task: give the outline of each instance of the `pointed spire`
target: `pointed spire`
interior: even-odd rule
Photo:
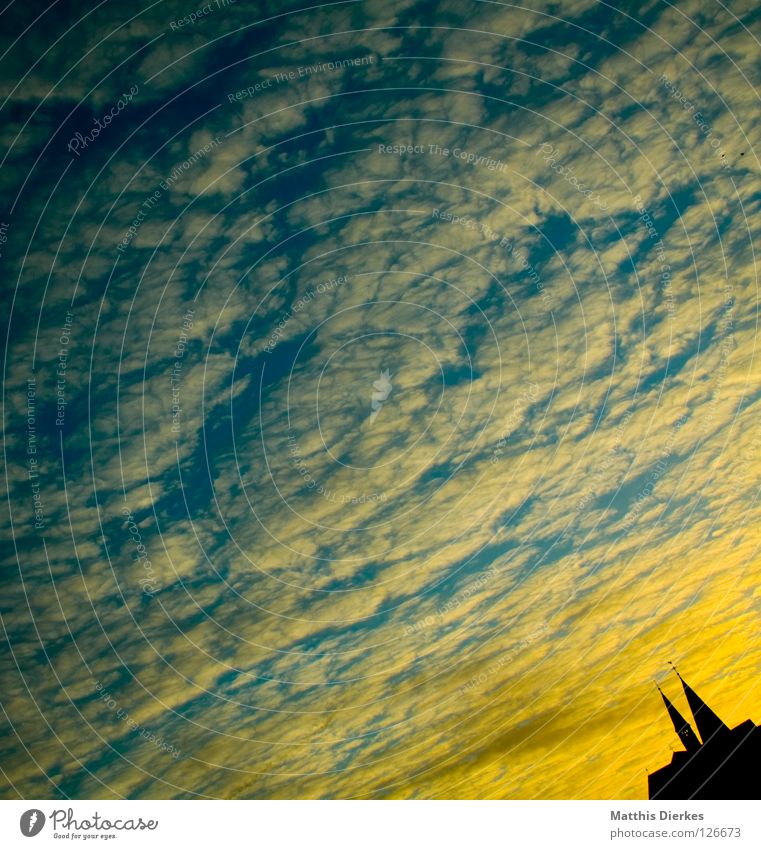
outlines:
[[[681,682],[700,737],[703,743],[717,736],[721,736],[729,731],[728,727],[720,719],[682,678],[674,664],[668,661]]]
[[[676,733],[688,752],[695,752],[700,748],[701,744],[697,736],[690,725],[668,699],[658,685],[659,692],[660,692]]]

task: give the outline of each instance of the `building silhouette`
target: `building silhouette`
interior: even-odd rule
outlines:
[[[695,725],[696,731],[658,687],[676,733],[685,750],[673,752],[671,763],[648,775],[649,799],[687,800],[692,799],[759,799],[759,767],[761,763],[761,728],[748,719],[731,730],[681,677],[674,667],[683,688]]]

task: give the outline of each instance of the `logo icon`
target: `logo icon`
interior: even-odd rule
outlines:
[[[20,829],[23,835],[30,837],[38,835],[43,828],[46,820],[44,813],[38,809],[30,809],[23,813],[20,819]]]
[[[387,368],[385,371],[381,371],[379,379],[373,382],[373,391],[371,395],[371,405],[370,424],[373,423],[384,403],[388,398],[393,388],[390,379],[390,372]]]

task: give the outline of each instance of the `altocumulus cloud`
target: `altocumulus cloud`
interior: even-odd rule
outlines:
[[[25,14],[10,7],[3,89],[2,256],[9,332],[4,364],[6,493],[3,616],[10,651],[3,654],[2,794],[7,797],[635,797],[644,793],[643,770],[667,756],[668,730],[649,682],[676,655],[730,721],[741,721],[758,704],[758,423],[756,234],[759,225],[757,21],[748,2],[706,14],[697,4],[533,3],[521,9],[480,2],[400,3],[226,5],[181,28],[185,5],[169,2],[121,17],[113,9],[83,13],[70,30],[49,11],[25,34]],[[373,384],[388,369],[392,388],[371,421]],[[700,126],[662,84],[663,74],[702,112]],[[106,114],[114,118],[74,156],[67,142],[87,136]]]

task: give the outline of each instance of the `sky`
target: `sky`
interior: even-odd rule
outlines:
[[[654,682],[687,712],[670,660],[729,725],[761,718],[761,504],[761,386],[757,375],[761,11],[752,2],[545,2],[350,0],[329,3],[216,1],[199,6],[167,2],[11,4],[0,14],[0,263],[3,285],[3,454],[0,798],[407,798],[634,799],[646,797],[646,777],[680,747]]]

